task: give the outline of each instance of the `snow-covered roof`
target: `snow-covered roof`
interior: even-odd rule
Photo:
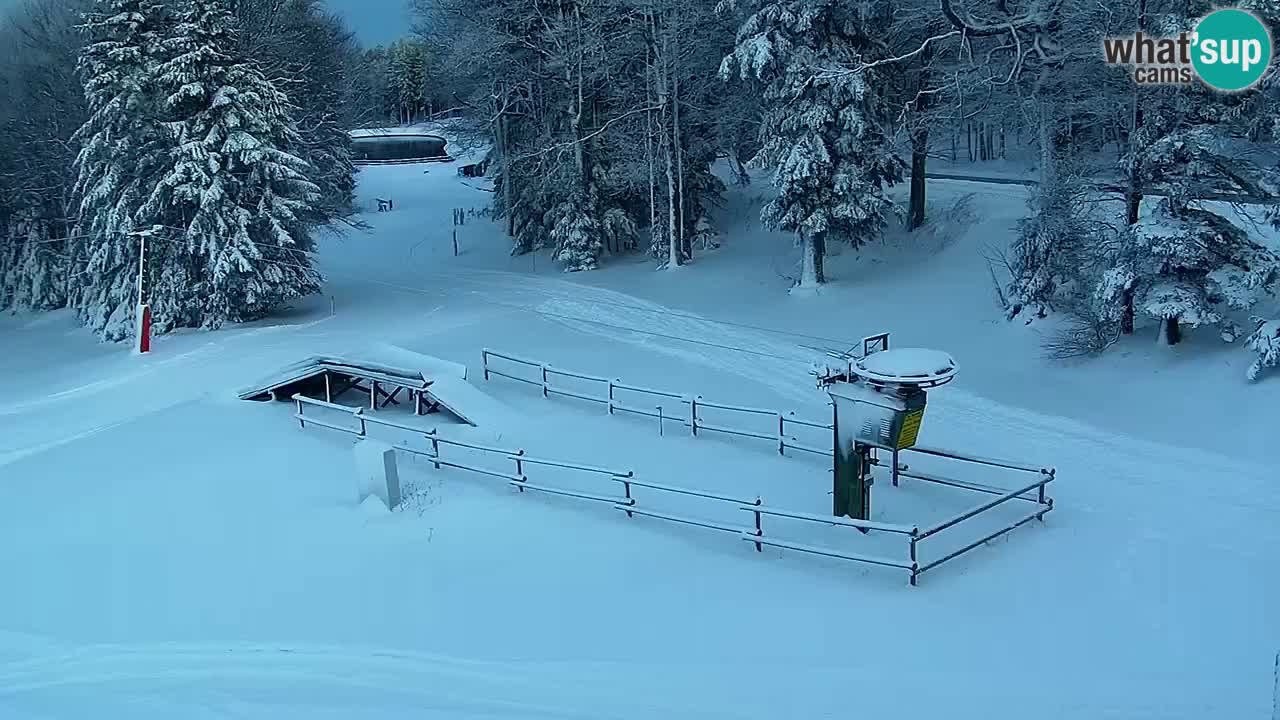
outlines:
[[[855,366],[855,373],[873,383],[909,384],[939,384],[950,379],[955,373],[957,369],[954,359],[945,352],[922,348],[901,348],[874,353],[858,361]]]

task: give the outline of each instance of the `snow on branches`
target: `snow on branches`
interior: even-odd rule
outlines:
[[[1248,337],[1246,344],[1249,349],[1255,352],[1258,356],[1248,369],[1246,375],[1248,380],[1252,381],[1256,380],[1264,368],[1272,368],[1280,366],[1280,320],[1264,320],[1256,317],[1252,319],[1258,324],[1254,332]]]

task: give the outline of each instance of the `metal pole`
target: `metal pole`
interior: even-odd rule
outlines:
[[[303,419],[303,404],[301,399],[296,399],[298,417],[301,428],[305,428],[305,422]]]
[[[371,392],[370,409],[377,410],[377,402],[376,398],[377,388],[377,381],[372,379],[370,394]]]
[[[542,384],[542,389],[544,397],[545,398],[549,397],[548,390],[548,374],[547,367],[545,364],[541,366]]]
[[[659,429],[660,437],[664,436],[663,435],[663,409],[661,405],[656,406],[659,422]]]
[[[785,421],[782,413],[778,413],[778,423],[779,441],[778,450],[779,454],[785,456]]]
[[[892,485],[896,487],[899,486],[899,468],[898,463],[899,455],[899,451],[896,447],[892,452],[892,471],[891,475],[892,479]]]
[[[489,378],[489,370],[487,366],[488,354],[487,350],[482,350],[483,379],[488,382]]]
[[[331,387],[330,374],[326,371],[323,375],[324,379],[325,389],[325,393],[326,401],[331,403],[333,400],[332,396]]]
[[[912,566],[911,568],[910,585],[917,586],[918,568],[917,547],[918,537],[918,528],[913,528],[910,538],[910,549],[909,553]]]
[[[626,499],[630,501],[632,500],[631,491],[631,484],[629,480],[624,480],[624,494]],[[628,517],[634,517],[633,513],[629,508],[626,512]],[[628,506],[634,505],[633,501]]]
[[[697,423],[698,419],[697,414],[697,400],[699,396],[690,397],[690,406],[691,410],[690,415],[690,424],[692,435],[696,437],[697,435]]]
[[[754,516],[755,535],[759,538],[763,536],[762,525],[762,516],[761,511],[757,510],[753,512]],[[754,543],[757,552],[762,552],[762,544],[758,541]],[[754,504],[756,507],[762,505],[762,499],[757,497]]]
[[[137,283],[138,289],[138,297],[137,304],[140,308],[143,303],[143,296],[144,270],[145,266],[144,262],[145,254],[145,233],[138,232],[139,242],[139,256],[138,279]]]

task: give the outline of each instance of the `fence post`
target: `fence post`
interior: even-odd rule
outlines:
[[[1273,716],[1272,720],[1280,720],[1280,651],[1276,655],[1274,671],[1273,690]]]
[[[628,507],[634,506],[631,493],[631,484],[629,479],[623,479],[624,489],[624,496],[629,502]],[[626,512],[628,517],[634,517],[633,513],[629,508]]]
[[[608,380],[608,415],[614,415],[614,380]]]
[[[548,380],[548,369],[546,364],[541,364],[541,373],[542,391],[545,399],[549,397]]]
[[[363,412],[363,408],[358,408],[352,413],[359,420],[359,437],[367,437],[367,426]]]
[[[779,441],[778,450],[779,454],[785,456],[785,420],[783,415],[780,411],[778,414],[778,425]]]
[[[434,456],[437,460],[440,454],[437,434],[435,428],[426,434],[430,440]],[[433,462],[433,466],[438,471],[441,467],[440,462]]]
[[[917,586],[918,570],[917,548],[919,529],[913,526],[910,536],[910,557],[911,565],[910,586]]]
[[[523,449],[519,449],[516,456],[514,458],[516,465],[516,475],[524,479],[522,456],[523,454]],[[521,486],[517,486],[520,493],[524,493],[524,488]]]
[[[303,401],[299,398],[295,398],[297,406],[298,419],[300,424],[300,427],[305,429],[305,422],[303,418]]]
[[[898,466],[899,450],[895,448],[892,452],[891,460],[892,466],[891,476],[892,480],[892,485],[895,487],[899,486],[899,471]]]
[[[763,536],[762,523],[762,515],[759,510],[753,511],[754,517],[755,535],[758,538]],[[758,540],[754,544],[757,552],[762,552],[762,545]],[[753,504],[758,507],[762,505],[762,499],[758,496]]]
[[[1038,501],[1040,505],[1046,504],[1046,487],[1047,483],[1042,483],[1038,489]],[[1047,473],[1051,481],[1052,480],[1056,471],[1056,469],[1051,468]]]
[[[697,414],[697,401],[701,396],[689,396],[688,401],[691,409],[690,412],[690,420],[691,434],[696,437],[697,435],[697,423],[698,419]]]
[[[377,403],[376,397],[378,386],[376,380],[371,381],[370,400],[370,409],[376,410],[377,408],[376,401]]]
[[[664,430],[663,426],[664,424],[663,409],[661,405],[656,406],[659,422],[659,433],[661,438],[664,434]]]
[[[489,379],[489,369],[487,365],[488,359],[488,353],[487,349],[482,351],[482,357],[483,379],[487,382]]]

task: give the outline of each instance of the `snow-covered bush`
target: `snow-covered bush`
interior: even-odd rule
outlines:
[[[550,237],[554,247],[553,259],[564,264],[566,272],[573,272],[596,269],[603,248],[601,226],[594,214],[590,202],[581,196],[565,200],[548,212],[545,224],[550,227]]]
[[[1280,366],[1280,320],[1265,320],[1258,318],[1253,318],[1258,324],[1255,330],[1249,337],[1246,342],[1248,348],[1257,354],[1257,358],[1249,367],[1246,374],[1248,380],[1252,381],[1256,380],[1264,368],[1272,368]]]

